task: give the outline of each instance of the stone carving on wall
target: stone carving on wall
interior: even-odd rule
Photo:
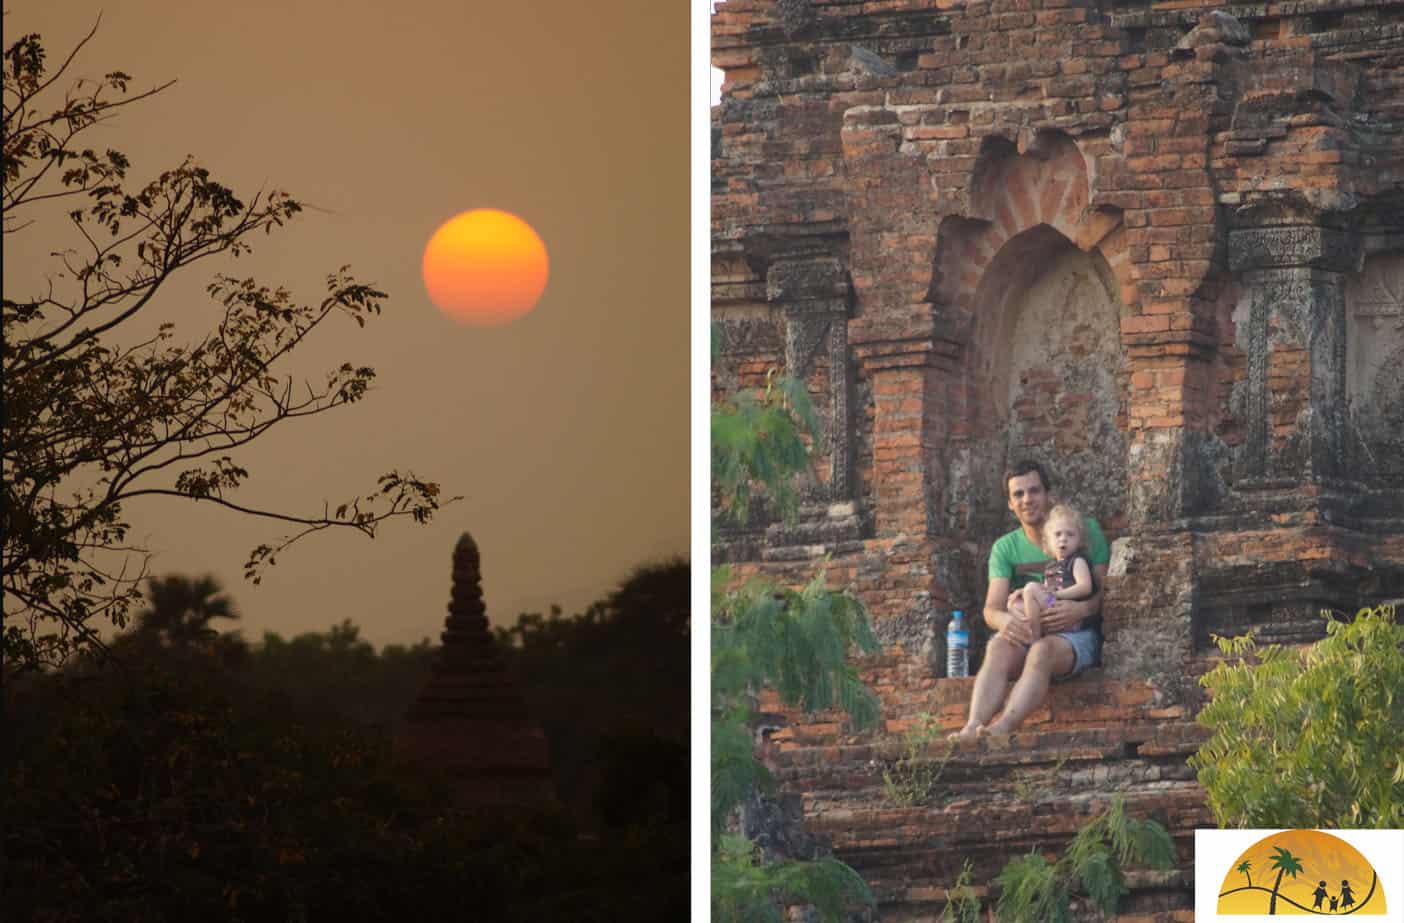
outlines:
[[[1340,470],[1345,444],[1346,366],[1345,275],[1359,264],[1358,240],[1348,232],[1311,225],[1236,229],[1229,236],[1230,266],[1243,274],[1249,303],[1244,350],[1249,358],[1244,411],[1248,436],[1239,458],[1238,475],[1248,485],[1263,479],[1288,481],[1334,474]],[[1279,438],[1274,431],[1285,428],[1289,435]],[[1296,426],[1299,416],[1306,425]]]
[[[718,349],[723,356],[733,357],[738,356],[779,355],[782,350],[784,338],[782,326],[770,317],[743,317],[719,319],[714,329],[719,340]]]
[[[758,386],[757,377],[774,369],[808,382],[823,429],[825,477],[809,477],[799,486],[802,503],[799,523],[787,525],[773,521],[773,511],[758,503],[746,527],[722,529],[734,543],[745,533],[758,537],[762,528],[771,547],[857,539],[863,525],[855,495],[855,434],[851,416],[853,382],[847,326],[851,297],[847,273],[842,260],[807,247],[788,254],[767,253],[764,245],[749,254],[756,268],[747,270],[747,260],[736,253],[714,265],[713,314],[717,350],[725,360],[715,365],[713,387],[723,392]],[[752,550],[740,549],[735,552],[743,558]]]
[[[1400,400],[1404,392],[1404,346],[1398,346],[1374,369],[1372,391],[1369,406],[1385,429],[1384,435],[1394,435],[1397,443],[1397,434],[1404,425],[1404,400]]]
[[[1367,477],[1396,478],[1404,474],[1404,253],[1394,251],[1369,258],[1359,276],[1353,277],[1347,287],[1347,390],[1359,473]]]
[[[817,407],[826,423],[825,437],[829,451],[829,479],[814,485],[807,492],[809,501],[828,503],[852,500],[853,482],[853,437],[849,406],[852,387],[847,335],[849,287],[844,267],[837,258],[823,256],[776,260],[768,269],[766,285],[767,302],[783,311],[785,330],[785,366],[788,374],[799,379],[809,378],[822,351],[827,367],[827,405]]]
[[[1301,225],[1295,226],[1239,229],[1233,232],[1230,239],[1230,268],[1236,271],[1282,267],[1309,267],[1346,271],[1356,268],[1357,253],[1353,236],[1346,232],[1318,226]]]
[[[764,270],[753,263],[753,258],[738,242],[714,247],[711,273],[713,312],[712,335],[715,339],[714,348],[723,361],[713,363],[713,387],[724,393],[730,393],[755,384],[751,379],[755,368],[773,369],[782,361],[784,350],[784,323],[765,302]]]

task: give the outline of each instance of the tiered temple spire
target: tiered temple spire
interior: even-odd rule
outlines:
[[[540,726],[530,719],[523,699],[505,668],[490,630],[482,595],[480,557],[476,542],[465,532],[455,547],[453,559],[453,587],[442,639],[443,647],[432,677],[409,708],[405,725],[397,739],[397,753],[408,762],[444,769],[459,780],[460,800],[466,804],[514,804],[549,801],[553,798],[548,743]]]

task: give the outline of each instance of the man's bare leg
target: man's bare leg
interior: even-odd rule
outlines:
[[[997,634],[987,644],[984,660],[975,680],[967,723],[961,730],[948,736],[951,741],[965,741],[974,740],[999,708],[1004,698],[1008,680],[1023,666],[1029,647]]]
[[[983,730],[990,734],[1008,734],[1017,728],[1029,714],[1044,701],[1053,676],[1065,674],[1073,668],[1077,659],[1072,646],[1066,639],[1055,636],[1045,636],[1033,644],[1024,663],[1024,669],[1009,695],[1007,707],[999,719]]]

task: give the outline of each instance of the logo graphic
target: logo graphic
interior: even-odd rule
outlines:
[[[1234,920],[1238,923],[1290,915],[1345,916],[1392,923],[1401,919],[1401,849],[1404,845],[1404,831],[1329,831],[1296,829],[1281,831],[1196,831],[1196,919]]]

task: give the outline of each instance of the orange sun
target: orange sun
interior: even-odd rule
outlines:
[[[504,325],[530,312],[547,286],[548,258],[544,242],[530,225],[511,213],[495,209],[476,209],[458,214],[440,226],[427,243],[422,260],[422,275],[429,298],[446,316],[461,323],[482,326]]]

